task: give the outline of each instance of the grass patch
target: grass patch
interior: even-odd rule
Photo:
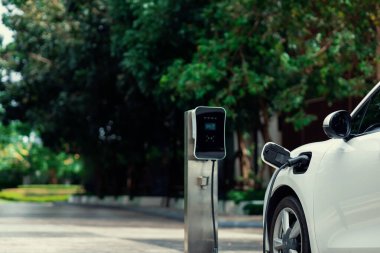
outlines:
[[[37,184],[33,185],[34,184],[30,185],[19,185],[18,188],[24,188],[33,189],[37,188],[50,189],[70,189],[75,190],[82,189],[82,187],[78,185],[73,185],[55,184]]]
[[[15,201],[30,202],[60,202],[68,200],[69,197],[74,194],[83,193],[84,191],[81,186],[55,185],[23,185],[16,188],[5,189],[0,192],[0,199]]]

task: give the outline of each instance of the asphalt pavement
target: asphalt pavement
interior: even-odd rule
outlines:
[[[148,252],[157,253],[176,253],[183,252],[183,245],[184,235],[182,221],[148,214],[143,212],[109,208],[47,204],[18,203],[5,202],[0,204],[0,252],[5,253],[107,253],[144,253]],[[260,252],[261,246],[262,230],[258,228],[220,228],[219,235],[220,253],[255,253]]]

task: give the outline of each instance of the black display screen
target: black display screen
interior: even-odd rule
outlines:
[[[207,159],[205,158],[214,159],[222,159],[225,155],[225,129],[224,131],[225,123],[225,110],[221,108],[199,107],[196,110],[196,122],[197,132],[196,141],[195,154],[198,158]]]
[[[215,131],[216,129],[216,123],[214,122],[206,122],[205,125],[205,130],[208,131]]]

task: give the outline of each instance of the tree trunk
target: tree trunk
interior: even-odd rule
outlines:
[[[271,139],[269,131],[269,122],[270,118],[268,110],[268,107],[266,102],[262,100],[260,100],[260,109],[262,116],[261,114],[260,125],[260,131],[262,135],[262,137],[265,143],[266,143],[272,140]]]
[[[251,167],[251,163],[249,158],[248,155],[246,144],[244,140],[242,132],[239,130],[237,130],[238,138],[239,152],[240,172],[243,179],[243,188],[249,188],[253,187],[253,182],[252,178],[250,178]]]
[[[49,168],[49,183],[52,184],[57,184],[58,182],[56,170],[55,168],[51,168],[50,170]]]
[[[264,143],[270,142],[271,140],[270,134],[269,131],[269,124],[270,118],[268,110],[268,106],[266,102],[264,100],[260,100],[260,110],[261,114],[260,121],[260,132],[261,132]],[[261,182],[265,183],[269,182],[270,178],[273,173],[273,169],[269,166],[267,164],[263,164],[263,166],[259,173],[257,175]]]

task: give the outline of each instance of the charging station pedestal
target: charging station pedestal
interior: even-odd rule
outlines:
[[[225,112],[223,108],[218,108],[202,107],[201,109],[208,109],[209,114],[206,113],[201,116],[207,120],[195,123],[195,111],[198,107],[196,109],[185,112],[185,158],[184,156],[185,180],[184,184],[185,194],[184,198],[185,200],[185,242],[184,247],[185,253],[210,253],[214,252],[214,235],[212,219],[211,194],[211,178],[213,162],[211,160],[216,160],[223,159],[225,155],[224,131],[225,117]],[[195,130],[198,131],[207,131],[198,133],[204,139],[208,142],[214,143],[219,140],[217,135],[214,136],[212,131],[216,131],[223,123],[223,150],[224,154],[220,151],[216,154],[211,152],[215,158],[211,159],[207,158],[209,150],[202,147],[199,151],[203,152],[208,151],[205,153],[199,153],[195,147],[197,139],[194,135],[195,129],[201,126],[203,130]],[[214,174],[213,197],[215,210],[218,210],[218,163],[215,161]],[[210,117],[213,109],[223,113],[223,121],[221,120],[222,116]],[[215,211],[215,225],[217,234],[217,211]],[[198,138],[198,146],[202,141]]]

